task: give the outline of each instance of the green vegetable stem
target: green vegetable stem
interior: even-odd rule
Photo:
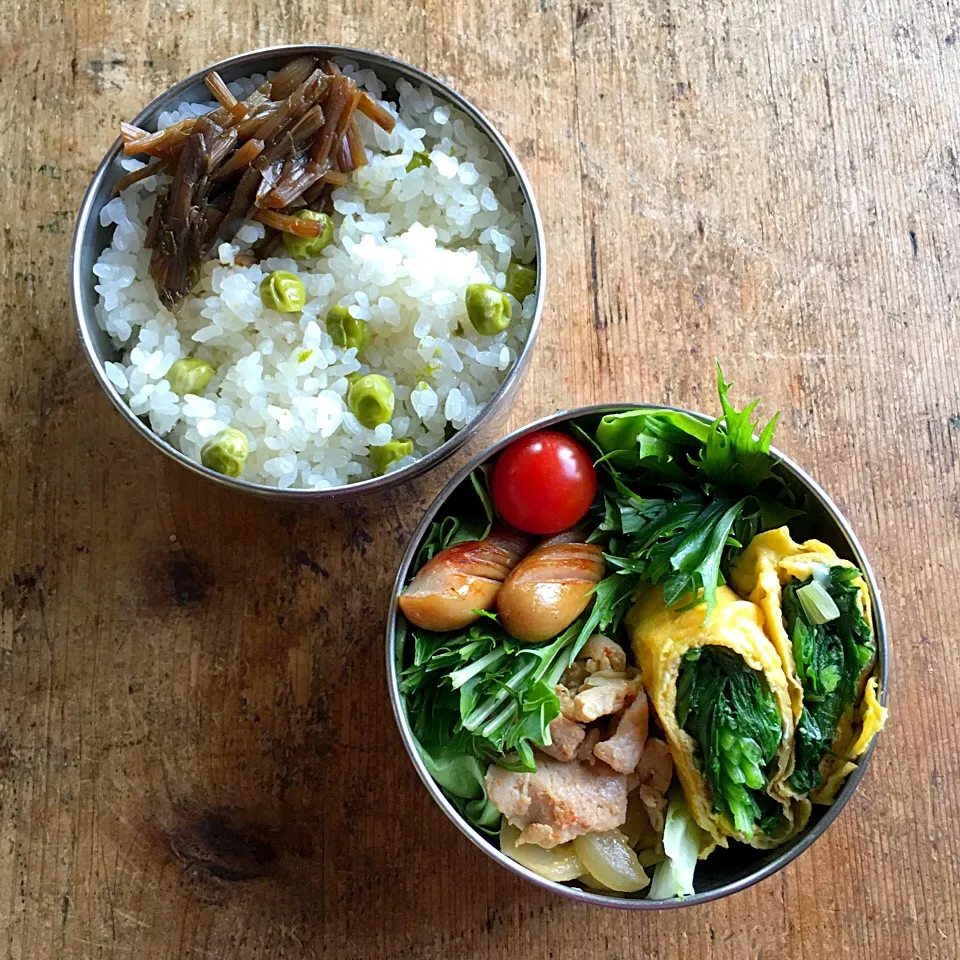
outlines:
[[[764,790],[767,782],[767,769],[777,752],[781,738],[781,718],[775,701],[762,675],[750,668],[739,656],[717,647],[704,647],[685,653],[677,686],[677,721],[697,743],[703,772],[711,788],[714,812],[728,815],[736,830],[749,838],[767,806]],[[770,833],[776,826],[776,811],[771,821],[761,823],[761,832]]]

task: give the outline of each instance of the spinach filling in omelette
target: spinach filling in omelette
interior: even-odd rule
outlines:
[[[677,688],[677,721],[697,743],[699,751],[698,764],[709,784],[713,795],[713,812],[726,815],[738,832],[751,840],[755,826],[765,835],[775,835],[782,815],[765,791],[781,738],[780,715],[774,698],[762,674],[749,668],[739,656],[715,649],[699,649],[687,652],[684,656]]]

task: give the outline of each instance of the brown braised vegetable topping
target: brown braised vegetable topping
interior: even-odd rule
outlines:
[[[326,208],[331,190],[346,183],[350,173],[368,162],[354,115],[358,110],[389,132],[394,128],[394,118],[331,63],[304,56],[287,64],[243,101],[238,101],[219,74],[211,72],[204,80],[219,105],[204,116],[185,119],[155,134],[122,122],[121,135],[125,156],[147,155],[155,161],[121,179],[118,190],[155,173],[167,172],[174,180],[158,194],[145,245],[152,250],[150,272],[161,301],[169,308],[175,307],[195,286],[201,267],[217,244],[232,238],[245,220],[257,220],[271,229],[304,238],[318,237],[322,224],[296,216],[304,207]]]

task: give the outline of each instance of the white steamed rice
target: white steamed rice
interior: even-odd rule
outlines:
[[[229,426],[244,431],[252,447],[242,479],[272,486],[323,489],[371,477],[370,448],[400,437],[412,438],[416,452],[390,468],[399,469],[437,448],[451,431],[463,428],[493,396],[515,359],[531,325],[535,296],[513,303],[513,321],[507,331],[492,337],[475,333],[467,317],[463,293],[468,283],[485,282],[502,287],[511,257],[531,263],[535,255],[533,230],[519,186],[493,144],[465,115],[435,97],[430,89],[398,81],[399,106],[383,104],[398,120],[390,135],[357,113],[369,160],[334,197],[335,241],[314,261],[277,256],[250,267],[235,266],[234,258],[263,236],[264,227],[251,221],[204,266],[199,286],[172,314],[160,302],[148,272],[150,252],[142,246],[161,177],[150,177],[130,187],[100,210],[101,224],[115,226],[112,241],[97,261],[98,321],[121,352],[122,360],[105,364],[108,377],[136,414],[190,458],[199,461],[203,443]],[[347,375],[358,370],[383,374],[395,385],[396,407],[392,422],[370,429],[362,427],[346,405]],[[259,297],[260,279],[275,269],[298,273],[308,297],[302,314],[283,314],[264,308]],[[347,306],[354,317],[368,321],[375,337],[359,361],[354,350],[335,347],[324,326],[327,312],[335,303]],[[190,355],[207,360],[217,372],[202,396],[178,396],[163,377],[176,360]],[[385,89],[374,73],[346,64],[343,71],[379,100]],[[185,103],[159,117],[161,128],[217,105]],[[265,78],[257,76],[229,85],[235,96],[245,97]],[[416,151],[429,151],[431,164],[405,172]],[[123,159],[124,170],[138,169],[141,161]]]

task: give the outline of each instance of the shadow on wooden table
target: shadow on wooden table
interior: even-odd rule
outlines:
[[[142,442],[116,432],[120,419],[92,417],[107,434],[83,438],[102,468],[82,493],[91,525],[90,556],[100,566],[101,590],[92,669],[76,677],[64,694],[94,698],[96,726],[79,752],[82,783],[91,784],[89,834],[97,851],[86,890],[111,889],[109,917],[85,918],[91,942],[111,941],[131,951],[151,930],[171,924],[199,925],[194,942],[211,938],[210,956],[308,955],[333,946],[354,955],[487,935],[491,902],[512,903],[522,885],[490,863],[450,826],[422,788],[402,747],[386,694],[383,636],[390,584],[410,532],[452,466],[390,497],[331,510],[279,504],[223,491],[166,460]],[[526,903],[539,904],[546,895],[523,886]]]

